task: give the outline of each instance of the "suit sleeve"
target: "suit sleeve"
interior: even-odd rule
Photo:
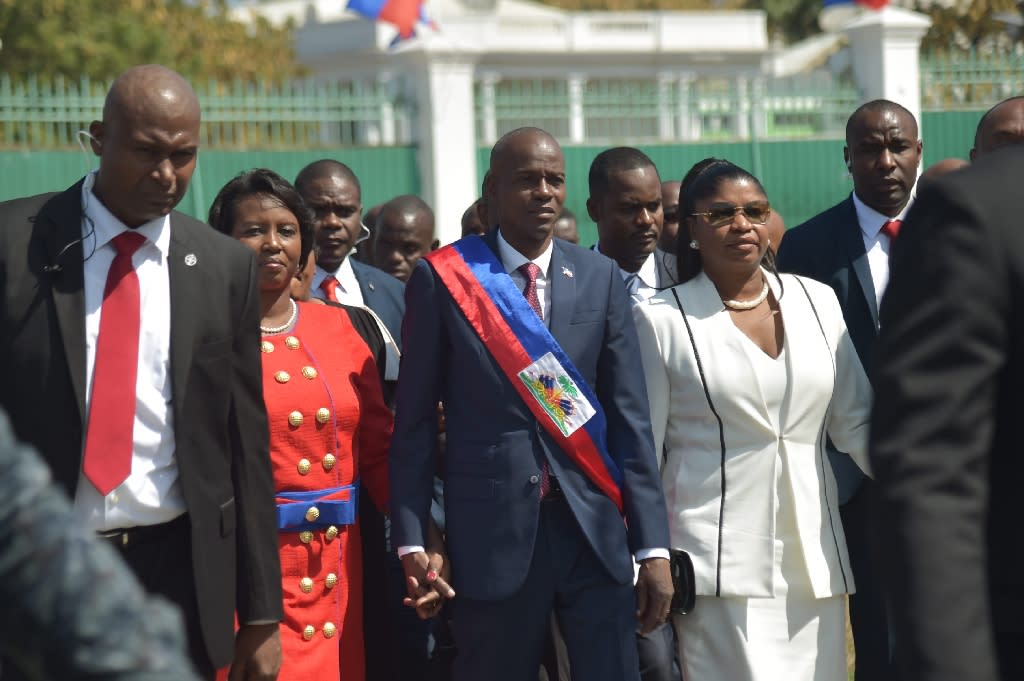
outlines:
[[[598,360],[596,394],[606,414],[609,454],[620,464],[623,475],[623,499],[630,551],[634,554],[641,549],[669,548],[667,516],[651,429],[650,412],[636,328],[632,318],[628,294],[612,261],[608,261],[608,312],[604,332],[605,341]]]
[[[948,184],[925,190],[909,216],[894,249],[889,286],[883,303],[875,379],[876,394],[870,452],[881,494],[878,527],[887,560],[888,583],[899,644],[899,658],[907,677],[944,681],[969,681],[998,678],[991,632],[986,543],[989,461],[999,372],[1008,354],[1011,285],[998,239],[987,231],[985,220],[963,208],[963,200],[954,200],[956,187]]]
[[[644,303],[633,307],[633,314],[637,329],[641,359],[643,365],[649,404],[654,445],[654,449],[660,465],[663,460],[664,443],[669,415],[669,406],[671,402],[670,385],[665,361],[655,329],[649,315],[650,307]]]
[[[872,388],[849,334],[837,299],[832,289],[823,289],[828,306],[835,358],[835,382],[827,427],[828,434],[835,446],[841,451],[848,454],[865,474],[872,475],[867,451],[872,400]]]
[[[396,393],[396,422],[389,455],[389,478],[391,494],[392,545],[397,546],[424,546],[434,488],[435,456],[438,427],[437,407],[442,390],[442,382],[446,369],[445,335],[442,323],[439,297],[443,294],[432,271],[426,261],[421,260],[416,266],[406,286],[406,312],[403,324],[403,357]]]
[[[232,401],[229,418],[233,479],[237,524],[236,536],[237,548],[236,608],[240,624],[261,623],[280,620],[283,616],[274,488],[269,457],[269,431],[262,387],[262,372],[260,351],[259,298],[254,260],[250,257],[242,275],[247,279],[246,293],[241,302],[241,314],[236,328],[233,361]]]

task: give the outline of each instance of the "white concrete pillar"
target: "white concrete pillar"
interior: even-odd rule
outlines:
[[[663,71],[658,73],[657,79],[658,97],[658,137],[663,140],[672,140],[677,139],[674,123],[675,113],[673,105],[673,97],[675,93],[675,74]]]
[[[584,75],[577,73],[568,74],[567,83],[570,119],[569,124],[569,141],[578,144],[585,142],[586,138],[585,119],[583,96],[586,79]]]
[[[678,108],[677,112],[679,136],[679,141],[689,141],[699,139],[701,134],[699,118],[699,107],[696,97],[694,85],[697,79],[696,74],[690,73],[683,73],[678,80]]]
[[[483,137],[480,141],[481,144],[492,145],[498,140],[498,132],[496,116],[496,86],[500,79],[497,74],[489,73],[483,76],[480,81],[482,102],[481,125]]]
[[[750,116],[749,112],[750,102],[750,95],[749,78],[744,74],[736,76],[735,83],[735,93],[733,119],[733,132],[738,139],[746,139],[750,137]]]
[[[477,197],[477,175],[474,106],[474,64],[472,58],[462,54],[425,52],[417,50],[405,53],[410,57],[410,71],[414,74],[417,105],[417,122],[419,146],[418,162],[421,180],[421,195],[432,207],[435,213],[437,235],[442,245],[457,240],[461,233],[460,223],[463,212]]]
[[[920,125],[921,119],[921,93],[919,63],[919,52],[921,40],[931,24],[930,18],[922,14],[890,6],[878,11],[865,10],[841,29],[849,37],[854,75],[862,100],[886,99],[900,104],[913,113]]]

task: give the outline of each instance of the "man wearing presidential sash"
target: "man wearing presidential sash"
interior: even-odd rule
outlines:
[[[558,617],[575,678],[639,680],[635,631],[648,632],[667,618],[672,592],[669,570],[667,520],[651,433],[645,386],[628,296],[615,263],[592,252],[552,238],[552,225],[559,216],[566,191],[564,159],[558,143],[542,129],[526,128],[507,133],[492,149],[485,195],[498,212],[499,228],[482,237],[470,236],[425,257],[417,265],[406,287],[405,352],[397,393],[397,415],[390,462],[392,535],[410,582],[410,597],[416,598],[433,578],[424,551],[433,483],[438,400],[444,401],[448,432],[445,480],[447,550],[452,569],[456,681],[525,681],[536,679],[551,611]],[[641,564],[634,589],[633,557]]]

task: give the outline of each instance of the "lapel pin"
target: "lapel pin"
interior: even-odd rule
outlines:
[[[368,285],[369,290],[374,291],[375,289],[374,283],[373,282],[369,282]]]
[[[562,274],[566,277],[571,279],[574,276],[572,271],[568,268],[564,266],[562,268]]]
[[[192,253],[188,253],[184,258],[185,266],[191,267],[196,265],[198,261],[196,255]]]

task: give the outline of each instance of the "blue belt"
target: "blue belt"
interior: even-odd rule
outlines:
[[[282,492],[275,495],[277,499],[282,499],[291,503],[277,503],[277,526],[280,531],[294,532],[319,529],[333,525],[351,525],[356,522],[358,502],[358,482],[351,485],[307,492]],[[314,506],[320,513],[315,521],[307,520],[306,515],[309,509]],[[323,498],[349,491],[349,498],[344,500]]]

